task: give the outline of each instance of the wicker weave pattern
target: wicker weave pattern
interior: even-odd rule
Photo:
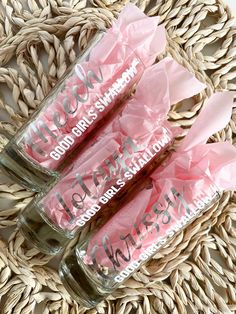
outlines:
[[[34,313],[36,304],[42,302],[40,313],[68,314],[85,313],[147,314],[156,313],[167,314],[192,313],[221,313],[225,314],[236,313],[236,230],[234,222],[236,218],[236,198],[234,193],[225,193],[218,204],[197,220],[192,225],[175,237],[171,244],[163,249],[147,264],[110,297],[108,301],[102,303],[94,310],[84,310],[69,297],[62,285],[56,271],[47,266],[50,258],[29,247],[15,227],[17,215],[32,198],[33,194],[3,178],[0,181],[0,199],[2,204],[0,214],[0,228],[11,233],[9,239],[0,242],[0,296],[3,297],[0,307],[1,314],[19,313],[23,314]],[[13,124],[0,121],[0,133],[12,134],[30,115],[75,58],[78,51],[85,47],[97,28],[106,28],[121,9],[126,1],[106,0],[92,0],[88,4],[87,0],[28,0],[25,7],[20,0],[2,0],[0,4],[0,108],[5,117],[11,117]],[[152,2],[148,0],[133,1],[149,15],[160,15],[168,31],[168,53],[192,72],[202,81],[207,83],[208,89],[196,97],[194,105],[187,111],[181,108],[180,104],[173,106],[169,116],[173,124],[184,126],[183,136],[195,119],[205,99],[215,90],[226,89],[236,90],[236,33],[231,12],[220,0],[167,0]],[[236,127],[236,109],[234,109],[231,121],[225,129],[211,138],[211,141],[227,141],[235,142]],[[0,135],[0,149],[7,143],[6,136]],[[3,86],[10,96],[10,102],[1,91]],[[82,231],[80,238],[85,235],[93,225]],[[49,288],[51,292],[43,292],[45,287]],[[8,199],[8,205],[4,205],[4,199]],[[43,55],[46,62],[41,60]],[[212,45],[217,42],[217,47]]]

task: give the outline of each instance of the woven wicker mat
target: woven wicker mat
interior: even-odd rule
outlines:
[[[234,193],[225,193],[218,204],[212,208],[172,241],[170,245],[162,250],[108,299],[100,304],[96,309],[86,310],[74,302],[65,291],[56,272],[47,265],[51,258],[29,247],[15,227],[17,215],[33,197],[32,193],[13,183],[9,183],[1,175],[0,188],[0,226],[5,240],[0,241],[0,313],[36,313],[36,305],[41,302],[39,314],[54,313],[114,313],[118,314],[139,313],[175,313],[236,313],[236,249],[236,230],[234,222],[236,218],[236,198]],[[27,4],[23,8],[21,0],[1,0],[0,8],[0,113],[6,121],[0,121],[0,131],[12,134],[30,115],[75,58],[78,51],[84,48],[96,29],[108,27],[112,18],[120,11],[126,1],[104,0],[92,0],[88,4],[87,0],[26,0]],[[213,91],[227,88],[232,90],[236,90],[236,43],[236,33],[231,12],[220,0],[168,0],[152,3],[148,0],[134,2],[149,15],[160,15],[168,31],[168,53],[208,85],[207,90],[195,98],[193,103],[188,110],[179,105],[173,106],[169,119],[176,125],[184,126],[184,134],[194,121],[204,101]],[[213,141],[227,140],[235,143],[236,126],[236,108],[229,125],[222,131],[210,139]],[[6,137],[0,136],[1,148],[7,143]],[[79,236],[83,237],[93,226],[90,226]]]

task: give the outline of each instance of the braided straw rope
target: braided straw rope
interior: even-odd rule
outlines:
[[[0,311],[5,314],[16,313],[26,314],[35,312],[36,305],[40,307],[39,313],[81,314],[112,313],[120,314],[185,313],[221,313],[225,314],[236,313],[236,229],[234,223],[236,219],[236,196],[232,193],[224,193],[219,203],[194,222],[184,231],[179,234],[149,262],[108,299],[92,310],[86,310],[73,301],[62,286],[57,272],[47,265],[51,258],[29,246],[15,228],[17,215],[34,195],[1,175],[0,188],[1,209],[0,214],[0,226],[4,234],[9,234],[0,243]],[[0,111],[5,121],[0,121],[0,150],[8,142],[4,134],[12,135],[31,114],[76,57],[78,51],[84,49],[96,30],[108,27],[112,18],[122,9],[126,1],[106,0],[36,0],[27,0],[25,5],[19,0],[1,0],[0,7]],[[195,75],[200,80],[207,83],[208,89],[193,99],[194,103],[189,110],[183,109],[180,104],[174,105],[169,116],[173,124],[184,127],[183,136],[194,121],[205,99],[216,90],[227,89],[236,90],[236,33],[231,12],[220,0],[165,0],[161,1],[135,0],[136,4],[150,16],[160,15],[168,33],[168,53]],[[236,107],[230,122],[226,128],[212,137],[211,141],[229,141],[235,143],[236,125]],[[84,237],[92,225],[84,229],[79,237]]]

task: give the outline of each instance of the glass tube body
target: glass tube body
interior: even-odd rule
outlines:
[[[58,177],[61,171],[64,167],[67,159],[72,152],[79,149],[88,136],[103,125],[103,120],[107,115],[111,115],[123,98],[129,93],[131,88],[140,78],[144,69],[144,65],[131,48],[125,44],[121,50],[114,46],[111,52],[113,60],[104,65],[98,58],[91,57],[104,36],[105,32],[99,32],[93,39],[90,44],[43,101],[38,109],[28,121],[9,142],[0,155],[0,163],[5,173],[21,184],[29,189],[36,191],[41,191]]]
[[[221,198],[217,188],[214,184],[207,176],[203,174],[202,179],[195,182],[187,182],[183,181],[180,185],[180,180],[172,181],[169,189],[155,191],[150,181],[143,190],[114,216],[101,228],[92,232],[85,240],[80,243],[68,254],[64,258],[61,263],[59,272],[62,280],[66,288],[73,298],[86,307],[93,307],[109,295],[146,262],[178,232],[184,228]],[[146,199],[147,201],[144,209],[140,209],[138,203],[144,205]],[[191,195],[190,190],[195,192]]]
[[[145,135],[139,136],[133,139],[125,133],[117,132],[111,133],[107,132],[108,136],[102,136],[94,143],[89,144],[80,155],[69,169],[67,174],[62,178],[48,191],[47,190],[39,194],[25,209],[19,216],[18,223],[20,230],[27,239],[41,251],[47,254],[57,254],[61,252],[68,241],[74,237],[76,232],[98,216],[104,211],[108,212],[110,217],[115,213],[115,209],[119,207],[120,201],[125,198],[140,185],[139,181],[148,176],[168,155],[173,142],[173,135],[167,122],[157,123]],[[119,116],[116,120],[112,120],[112,125],[119,121]]]

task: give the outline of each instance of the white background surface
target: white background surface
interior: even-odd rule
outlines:
[[[230,6],[233,11],[235,16],[236,16],[236,0],[224,0],[224,2]]]

